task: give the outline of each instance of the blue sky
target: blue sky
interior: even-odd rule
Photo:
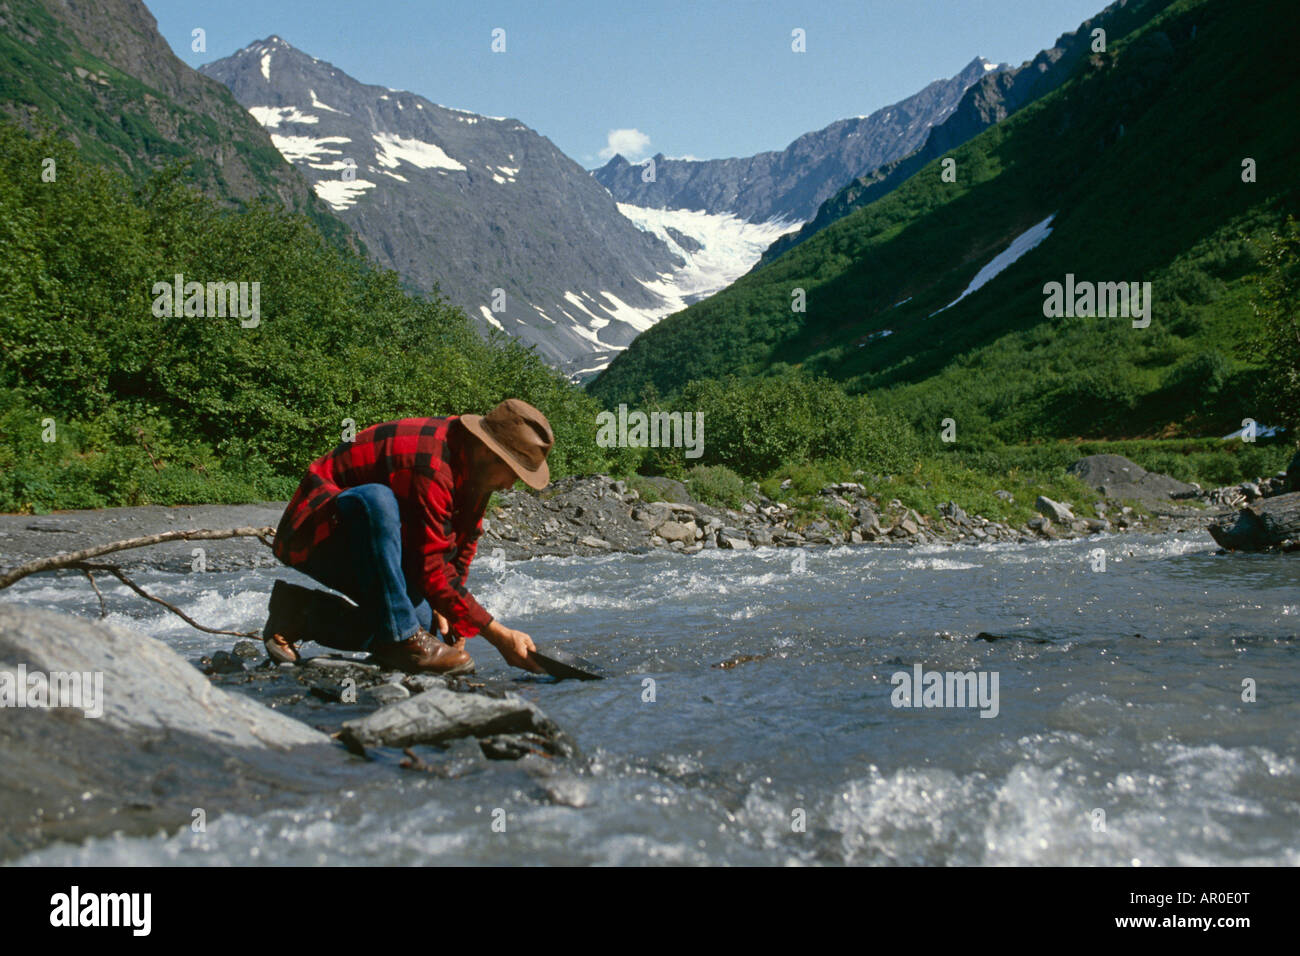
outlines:
[[[863,115],[904,98],[938,77],[952,76],[976,56],[1018,65],[1104,7],[1108,0],[770,0],[661,0],[638,4],[560,0],[446,3],[405,0],[197,0],[145,0],[163,35],[183,61],[197,67],[273,34],[364,82],[409,90],[441,104],[490,115],[515,117],[551,139],[565,153],[589,169],[602,164],[613,145],[634,160],[653,153],[716,159],[782,148],[799,135],[848,116]],[[206,30],[207,53],[191,52],[191,30]],[[505,29],[506,52],[492,53],[492,30]],[[792,30],[805,31],[806,53],[792,52]]]

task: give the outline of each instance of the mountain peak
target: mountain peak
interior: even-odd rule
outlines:
[[[262,40],[255,41],[239,52],[263,52],[268,49],[280,49],[288,51],[297,51],[294,47],[279,36],[274,34]]]

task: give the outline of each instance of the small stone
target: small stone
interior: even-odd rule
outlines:
[[[748,550],[751,546],[747,537],[741,532],[734,529],[724,529],[717,534],[717,544],[719,548],[737,550]]]
[[[409,698],[411,694],[409,690],[400,683],[386,683],[367,689],[359,696],[366,703],[381,707],[393,703]]]
[[[417,693],[436,688],[441,689],[447,686],[447,679],[438,675],[423,673],[402,675],[402,684],[410,692]]]
[[[242,672],[245,668],[243,661],[239,658],[225,651],[216,651],[208,664],[211,672],[221,674]]]
[[[578,544],[590,548],[607,550],[613,547],[608,541],[589,535],[579,539]]]
[[[950,501],[940,506],[940,513],[957,524],[967,520],[967,515],[962,508],[953,501]]]
[[[337,658],[323,657],[311,657],[302,662],[305,666],[330,670],[346,670],[359,667],[367,669],[380,670],[377,666],[355,661]]]
[[[1075,519],[1070,509],[1064,505],[1044,496],[1039,495],[1034,506],[1041,514],[1060,524],[1067,524]]]
[[[237,643],[233,649],[233,655],[240,658],[251,660],[256,660],[261,659],[264,655],[263,649],[257,644],[252,641],[245,640]]]
[[[694,523],[689,524],[675,521],[666,521],[656,529],[659,536],[671,542],[694,542],[696,529]]]

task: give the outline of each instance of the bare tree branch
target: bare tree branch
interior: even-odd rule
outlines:
[[[79,562],[69,566],[89,574],[93,571],[103,571],[113,575],[142,597],[161,605],[174,613],[191,626],[206,633],[243,637],[261,637],[261,631],[236,631],[211,628],[198,623],[174,605],[145,591],[131,580],[118,568],[107,565],[93,565]]]
[[[92,571],[87,568],[83,568],[83,571],[90,582],[97,596],[99,603],[101,619],[107,616],[107,613],[103,596],[93,575]]]
[[[240,537],[256,537],[269,547],[276,529],[270,526],[260,527],[243,527],[231,529],[197,529],[185,531],[169,531],[95,546],[81,550],[33,560],[0,575],[0,590],[31,574],[48,570],[73,567],[85,561],[108,553],[177,540],[213,540]]]

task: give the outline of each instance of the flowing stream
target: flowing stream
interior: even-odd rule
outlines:
[[[493,571],[478,563],[470,580],[479,599],[507,624],[600,664],[613,675],[603,682],[553,682],[514,675],[483,640],[469,642],[482,674],[507,680],[573,735],[590,763],[539,773],[519,764],[473,761],[453,780],[377,767],[374,783],[254,816],[215,815],[204,832],[49,846],[21,862],[99,864],[729,863],[734,864],[1300,864],[1300,562],[1292,555],[1216,555],[1208,535],[1103,537],[1080,541],[978,547],[775,549],[530,560]],[[260,570],[196,575],[145,573],[136,579],[204,623],[241,630],[261,627],[273,573]],[[161,637],[190,658],[228,647],[105,580],[111,621]],[[4,598],[94,616],[99,608],[84,579],[71,574],[27,579]],[[920,687],[905,707],[894,675],[913,676],[919,672],[972,673],[985,698],[929,707]]]

